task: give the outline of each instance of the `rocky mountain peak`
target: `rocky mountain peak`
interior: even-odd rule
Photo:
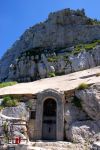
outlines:
[[[88,18],[85,16],[85,12],[84,9],[80,10],[76,10],[76,11],[68,9],[63,9],[65,10],[62,10],[55,12],[49,14],[48,19],[47,21],[51,21],[52,23],[62,25],[77,24],[81,24],[84,22],[84,23],[87,23],[85,22],[84,21]],[[80,21],[78,23],[77,20],[79,17]],[[82,19],[83,21],[82,23]]]
[[[58,73],[59,71],[57,70],[60,70],[60,74],[64,73],[65,72],[64,68],[68,68],[67,73],[75,71],[77,71],[78,70],[72,67],[71,67],[69,63],[72,59],[73,58],[69,58],[69,51],[71,56],[72,51],[76,51],[80,52],[80,49],[85,49],[86,47],[85,43],[86,44],[90,44],[86,46],[90,49],[95,48],[97,52],[95,55],[98,55],[99,51],[99,48],[94,47],[97,46],[100,42],[96,42],[100,40],[100,22],[87,17],[85,14],[84,9],[80,10],[75,10],[65,9],[63,10],[52,13],[50,13],[47,20],[32,27],[26,30],[19,40],[15,42],[11,48],[6,52],[0,62],[0,81],[13,80],[17,80],[21,79],[21,81],[28,81],[37,79],[37,75],[40,78],[48,77],[47,73],[52,72],[52,68]],[[98,60],[99,59],[95,60],[95,56],[93,55],[94,59],[93,61],[91,57],[88,58],[91,58],[92,62],[88,62],[87,67],[83,67],[84,69],[95,66],[95,65],[99,64]],[[77,48],[78,44],[83,44],[83,47],[82,45]],[[83,53],[83,54],[85,58],[88,54]],[[58,56],[62,54],[62,59]],[[81,58],[83,57],[81,52]],[[64,54],[66,56],[63,58]],[[91,43],[92,43],[92,47],[91,48]],[[24,69],[27,68],[27,71]],[[55,60],[56,64],[54,64]],[[81,67],[77,67],[77,68],[81,68]]]

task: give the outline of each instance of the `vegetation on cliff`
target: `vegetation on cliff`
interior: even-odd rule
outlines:
[[[77,10],[66,9],[52,13],[50,13],[47,20],[43,22],[31,27],[24,32],[24,33],[15,44],[13,44],[12,48],[8,50],[0,61],[0,82],[14,81],[23,82],[27,82],[36,80],[50,76],[55,76],[51,74],[52,70],[51,67],[52,65],[55,71],[55,75],[60,74],[67,74],[72,72],[90,68],[96,66],[100,64],[99,54],[100,40],[100,21],[96,20],[97,19],[92,19],[86,16],[85,13],[84,9],[80,10],[79,9]],[[3,86],[4,87],[6,85],[1,85],[1,87]],[[47,74],[49,73],[50,75]]]
[[[19,102],[18,103],[18,99],[13,98],[15,97],[9,96],[4,96],[3,99],[2,103],[1,101],[1,105],[2,109],[4,107],[13,107],[17,106]]]
[[[83,90],[88,88],[89,86],[89,85],[85,83],[81,83],[77,88],[77,90]]]
[[[14,81],[12,82],[4,82],[0,83],[0,88],[1,88],[14,85],[18,83]]]
[[[82,44],[80,44],[76,45],[74,51],[73,49],[72,54],[77,54],[84,50],[88,51],[93,49],[94,48],[98,45],[100,45],[100,40],[95,40],[90,43]]]

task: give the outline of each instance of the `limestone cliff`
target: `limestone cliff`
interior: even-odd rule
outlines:
[[[16,80],[20,82],[27,81],[32,81],[40,78],[44,78],[50,76],[62,74],[66,74],[72,72],[85,69],[96,66],[96,65],[100,65],[100,45],[99,47],[100,41],[99,42],[100,36],[100,22],[97,21],[89,18],[85,15],[84,10],[78,10],[76,11],[68,9],[67,9],[62,10],[57,12],[51,13],[46,21],[42,23],[40,23],[32,27],[25,31],[18,41],[16,41],[13,45],[4,55],[0,61],[0,81]],[[92,43],[92,47],[88,44]],[[87,48],[90,51],[86,51]],[[81,44],[81,46],[78,45]]]

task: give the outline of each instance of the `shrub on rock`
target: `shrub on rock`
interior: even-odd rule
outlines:
[[[89,85],[85,83],[81,83],[78,87],[77,89],[79,90],[83,90],[88,88],[89,86]]]
[[[18,100],[17,99],[13,99],[9,96],[5,96],[1,104],[1,106],[6,107],[14,107],[18,105]]]

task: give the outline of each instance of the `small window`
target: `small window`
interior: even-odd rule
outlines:
[[[31,111],[30,114],[30,119],[35,119],[36,117],[36,111]]]

